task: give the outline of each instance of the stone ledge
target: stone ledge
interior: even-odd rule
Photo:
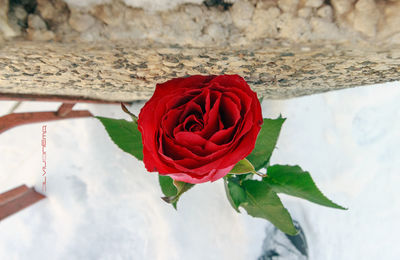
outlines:
[[[155,85],[171,78],[197,74],[238,74],[244,77],[251,87],[261,96],[271,99],[283,99],[357,86],[400,80],[400,46],[383,46],[319,45],[284,46],[277,44],[265,44],[235,48],[201,48],[174,46],[165,47],[130,43],[70,44],[27,42],[10,42],[0,46],[0,93],[69,96],[79,96],[92,99],[129,102],[139,100],[146,100],[152,95]]]

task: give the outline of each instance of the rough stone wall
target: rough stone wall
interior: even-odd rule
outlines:
[[[0,93],[12,95],[32,94],[39,95],[75,96],[114,101],[130,101],[150,98],[156,84],[175,77],[197,74],[240,74],[260,96],[271,98],[286,98],[317,93],[349,87],[400,80],[400,0],[233,0],[229,2],[220,0],[206,0],[201,4],[186,3],[167,10],[158,11],[132,7],[133,3],[138,3],[143,0],[91,0],[89,4],[81,6],[74,5],[85,1],[65,0],[0,0]],[[179,2],[199,0],[175,0]]]
[[[395,46],[372,48],[365,48],[361,45],[353,46],[334,45],[286,46],[265,42],[242,48],[228,47],[200,48],[175,46],[169,47],[148,44],[112,43],[90,44],[68,43],[9,42],[0,49],[0,93],[74,96],[113,101],[124,101],[145,100],[152,96],[155,85],[173,78],[197,74],[240,74],[260,96],[272,99],[288,98],[356,86],[400,80],[400,46]]]
[[[400,43],[400,0],[394,0],[234,0],[226,1],[208,0],[199,4],[182,4],[171,10],[157,11],[131,7],[135,1],[128,0],[91,1],[82,6],[85,1],[61,0],[12,0],[8,7],[8,0],[0,0],[0,39],[10,39],[16,36],[30,40],[65,42],[78,41],[97,41],[110,40],[115,41],[140,40],[144,39],[161,43],[198,46],[233,45],[245,45],[260,39],[284,39],[290,42],[321,42],[326,41],[345,42]]]

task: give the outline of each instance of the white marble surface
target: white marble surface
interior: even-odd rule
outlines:
[[[48,198],[17,214],[0,222],[0,259],[255,259],[260,255],[266,224],[265,220],[255,219],[245,214],[237,214],[230,206],[225,197],[222,181],[199,185],[183,196],[176,211],[160,199],[161,194],[155,174],[146,172],[142,163],[117,148],[108,137],[101,124],[96,119],[78,119],[46,123],[48,131],[48,181],[46,194]],[[300,200],[284,196],[283,201],[295,219],[299,220],[305,230],[308,241],[311,259],[396,259],[400,254],[397,235],[400,231],[400,190],[398,186],[400,182],[400,83],[351,89],[282,101],[264,101],[262,105],[264,117],[275,117],[280,114],[288,118],[283,129],[271,163],[298,164],[310,172],[321,189],[337,203],[349,207],[348,211],[329,209]],[[0,135],[0,192],[24,183],[41,189],[41,123],[12,129]],[[80,105],[76,108],[88,108],[93,114],[117,118],[127,118],[118,106],[102,105]],[[56,109],[58,104],[25,102],[17,112]],[[13,102],[0,102],[0,114],[6,114]],[[131,109],[137,113],[143,104],[135,104]]]

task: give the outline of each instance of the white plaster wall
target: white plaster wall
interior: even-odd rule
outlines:
[[[48,123],[48,172],[47,199],[0,222],[0,259],[207,259],[255,259],[260,255],[266,221],[235,213],[226,200],[222,181],[198,185],[182,197],[177,211],[160,199],[161,192],[157,184],[156,174],[146,172],[143,164],[117,148],[111,141],[100,123],[94,119],[77,119]],[[306,233],[312,259],[396,259],[400,254],[398,243],[400,208],[399,172],[400,166],[400,82],[357,88],[281,101],[264,101],[262,105],[264,117],[275,117],[280,114],[287,118],[271,163],[298,164],[310,172],[321,189],[337,203],[349,207],[348,212],[326,208],[285,196],[283,200],[293,217],[300,221]],[[41,123],[13,129],[0,135],[0,192],[24,183],[41,189]],[[127,118],[118,106],[102,105],[80,105],[76,108],[86,108],[98,115],[119,118]],[[25,102],[17,112],[57,109],[57,104]],[[0,102],[0,113],[5,114],[13,102]],[[130,108],[137,114],[142,104],[136,104]]]

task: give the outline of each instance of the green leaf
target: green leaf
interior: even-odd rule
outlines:
[[[187,183],[173,180],[169,177],[167,176],[163,176],[159,175],[159,180],[161,188],[165,196],[161,198],[168,203],[170,203],[175,207],[173,208],[177,209],[177,203],[181,195],[185,192],[190,189],[195,185],[193,184]]]
[[[266,166],[269,160],[276,145],[279,134],[282,126],[286,119],[281,117],[275,119],[264,119],[262,127],[256,141],[255,147],[251,154],[246,157],[253,165],[256,171],[257,171]]]
[[[173,179],[168,176],[165,176],[159,175],[159,183],[162,191],[166,198],[167,197],[172,197],[176,195],[178,191],[174,184],[173,183]],[[177,208],[177,202],[172,203],[172,204],[175,209]]]
[[[137,158],[139,160],[143,160],[143,149],[141,135],[140,131],[138,130],[138,126],[136,122],[131,122],[121,119],[114,119],[102,117],[95,117],[101,121],[113,142],[121,149]]]
[[[340,209],[347,209],[328,199],[318,188],[314,182],[309,172],[303,171],[299,166],[279,165],[274,165],[267,168],[267,178],[262,179],[264,182],[269,184],[275,192],[280,193],[284,193],[293,196],[305,199],[318,204],[329,207]]]
[[[229,201],[232,207],[238,212],[240,212],[238,208],[243,207],[250,216],[263,218],[269,221],[282,231],[290,235],[295,235],[297,231],[287,210],[285,209],[276,193],[271,188],[267,183],[261,181],[241,179],[241,177],[246,175],[241,175],[233,177],[224,177],[225,190]]]
[[[230,172],[230,173],[237,174],[243,174],[253,172],[255,171],[254,166],[246,159],[242,159],[244,160],[239,161]]]
[[[242,202],[246,201],[246,195],[245,190],[241,187],[239,183],[232,178],[230,178],[224,177],[224,184],[226,193],[228,200],[233,208],[238,212],[240,213],[239,209],[238,208]]]
[[[246,210],[248,214],[254,217],[263,218],[269,221],[273,224],[279,229],[287,234],[292,235],[296,235],[298,231],[296,229],[294,225],[291,217],[289,213],[283,205],[281,201],[277,195],[268,184],[268,183],[260,181],[254,180],[247,180],[242,183],[242,187],[244,188],[246,195],[246,201],[241,203],[240,206]]]

